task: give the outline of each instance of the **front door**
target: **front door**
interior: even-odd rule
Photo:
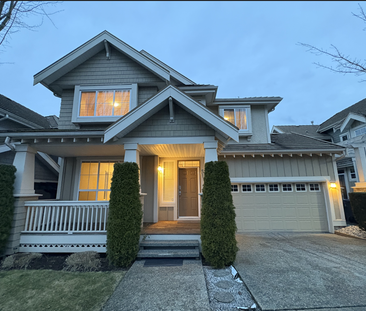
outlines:
[[[179,183],[178,187],[179,187],[178,191],[179,195],[179,217],[199,217],[198,210],[198,183],[197,168],[179,168]]]

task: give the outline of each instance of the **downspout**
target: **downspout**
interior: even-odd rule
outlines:
[[[10,137],[6,137],[5,142],[4,142],[7,147],[11,149],[11,151],[15,152],[15,145],[11,143],[10,144],[11,139]]]

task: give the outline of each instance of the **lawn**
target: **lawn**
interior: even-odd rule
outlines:
[[[40,310],[65,311],[70,310],[77,311],[81,310],[96,311],[100,309],[110,296],[126,272],[125,271],[111,272],[72,272],[45,270],[11,270],[9,271],[0,271],[0,311],[22,311],[29,310],[36,311]]]

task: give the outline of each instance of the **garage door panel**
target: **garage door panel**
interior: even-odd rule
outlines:
[[[291,231],[324,232],[328,231],[328,227],[327,216],[323,192],[312,192],[308,191],[304,192],[296,192],[295,189],[291,192],[270,192],[258,193],[254,192],[250,193],[236,193],[233,197],[234,204],[236,208],[237,218],[236,217],[238,232],[263,231]]]

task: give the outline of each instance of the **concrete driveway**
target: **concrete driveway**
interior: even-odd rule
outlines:
[[[234,265],[250,291],[263,311],[268,310],[278,310],[347,311],[356,311],[366,310],[366,241],[358,239],[329,234],[270,233],[266,234],[237,234],[239,251]]]

